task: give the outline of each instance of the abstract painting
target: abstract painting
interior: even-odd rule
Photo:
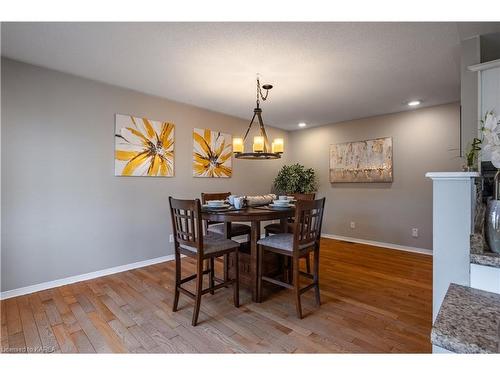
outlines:
[[[387,137],[363,141],[342,143],[330,146],[330,182],[334,183],[341,182],[393,182],[392,153],[392,137]]]
[[[115,119],[115,176],[149,176],[172,177],[174,174],[174,124],[168,122],[158,121],[126,115],[116,114]]]
[[[212,177],[216,178],[231,177],[232,173],[232,136],[228,134],[223,133],[209,129],[203,129],[195,128],[193,131],[193,176],[198,177]]]

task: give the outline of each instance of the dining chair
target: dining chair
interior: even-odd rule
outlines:
[[[296,200],[315,200],[315,193],[293,193],[295,194],[291,194],[294,198]]]
[[[230,227],[230,238],[242,235],[250,236],[251,231],[251,227],[249,225],[238,223],[232,223]],[[214,200],[225,200],[231,195],[231,191],[226,193],[201,193],[201,198],[202,204],[206,204],[207,201]],[[214,233],[222,235],[226,234],[225,233],[225,224],[222,222],[209,221],[207,223],[208,227],[207,230]]]
[[[203,229],[200,200],[180,200],[169,197],[174,239],[175,259],[175,289],[173,311],[177,311],[180,292],[195,301],[192,322],[193,327],[197,325],[202,295],[209,293],[214,294],[215,290],[232,285],[234,292],[233,297],[235,307],[239,307],[239,271],[237,266],[235,270],[235,278],[231,280],[220,280],[215,277],[215,270],[214,259],[234,252],[236,262],[238,262],[239,254],[239,243],[235,241],[211,234],[203,235]],[[181,278],[181,254],[196,260],[196,274]],[[194,294],[181,285],[195,279],[196,281],[196,289]],[[203,290],[203,278],[204,274],[209,274],[209,287]],[[203,264],[207,259],[210,267],[204,270]],[[215,285],[215,281],[220,282]]]
[[[231,223],[230,228],[229,239],[237,236],[246,235],[247,237],[247,241],[249,241],[251,232],[251,228],[249,225],[238,223]],[[225,236],[225,222],[207,221],[206,224],[206,230],[216,235]],[[207,201],[212,200],[226,200],[231,194],[231,192],[227,192],[223,193],[201,193],[201,198],[202,204],[206,204]],[[229,267],[229,260],[227,254],[224,258],[223,263],[224,281],[228,281]]]
[[[275,234],[282,233],[283,231],[280,223],[272,223],[264,226],[265,235],[266,237],[271,234]],[[294,193],[292,195],[296,201],[303,200],[315,200],[315,193]],[[287,223],[287,232],[291,233],[293,230],[293,219]],[[306,261],[306,271],[310,274],[310,256],[305,257]]]
[[[315,300],[317,305],[320,306],[319,275],[319,260],[320,240],[325,198],[317,200],[299,200],[296,204],[294,222],[294,229],[293,233],[281,233],[271,236],[266,237],[258,241],[258,280],[257,297],[259,301],[262,301],[262,285],[263,281],[269,282],[284,287],[294,290],[297,314],[298,318],[302,319],[302,312],[300,295],[315,287]],[[265,251],[271,252],[283,255],[291,259],[293,268],[293,277],[291,283],[286,282],[263,275],[262,266],[262,260]],[[299,258],[308,255],[312,252],[314,255],[313,273],[305,272],[299,270]],[[300,283],[300,275],[313,280],[312,283],[306,286],[301,288]]]

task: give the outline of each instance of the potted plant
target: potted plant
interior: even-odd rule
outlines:
[[[309,193],[317,192],[318,184],[315,172],[313,168],[307,168],[297,163],[292,165],[284,165],[280,170],[274,180],[273,187],[275,193],[280,194]]]
[[[474,138],[472,141],[468,146],[466,154],[465,153],[466,164],[464,168],[465,171],[476,171],[478,167],[478,161],[479,153],[481,150],[480,144],[481,146],[482,142],[479,138]]]

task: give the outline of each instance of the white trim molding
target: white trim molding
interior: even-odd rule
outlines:
[[[430,178],[434,180],[436,179],[447,180],[467,180],[473,178],[480,177],[480,174],[477,172],[427,172],[424,177]]]
[[[394,244],[375,241],[344,236],[341,236],[332,234],[322,233],[322,237],[336,240],[356,243],[370,245],[377,247],[380,247],[403,251],[431,255],[433,254],[433,250],[428,249],[406,246]]]
[[[494,60],[469,66],[468,65],[468,70],[471,71],[481,71],[498,67],[500,67],[500,59],[496,59],[498,60]]]
[[[132,263],[109,268],[88,273],[83,274],[41,283],[29,286],[19,288],[3,292],[0,293],[0,300],[2,300],[32,293],[65,285],[92,279],[130,270],[164,262],[174,260],[174,254]]]

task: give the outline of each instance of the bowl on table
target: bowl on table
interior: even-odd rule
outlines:
[[[224,207],[226,205],[224,200],[210,200],[206,202],[208,207]]]
[[[276,199],[278,200],[273,200],[273,206],[280,207],[286,207],[290,206],[290,204],[289,200],[285,199]]]
[[[278,195],[278,200],[283,200],[294,201],[295,199],[295,197],[294,196],[280,195],[279,197]]]

